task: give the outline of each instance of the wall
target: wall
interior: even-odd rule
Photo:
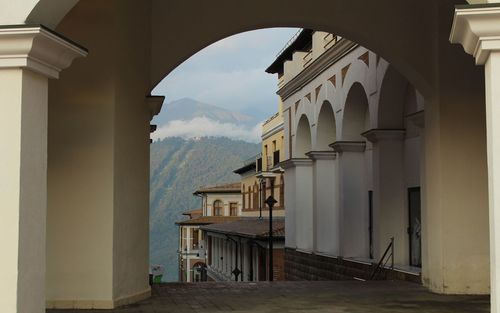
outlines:
[[[148,16],[150,12],[147,3],[105,1],[81,1],[60,25],[58,31],[86,46],[90,51],[88,59],[76,63],[56,81],[51,82],[49,92],[49,124],[47,268],[47,300],[49,307],[107,308],[149,295],[148,275],[149,265],[148,257],[149,155],[149,113],[145,104],[148,82],[149,37],[142,34],[149,32]],[[131,19],[131,14],[136,22],[132,25],[122,21]]]

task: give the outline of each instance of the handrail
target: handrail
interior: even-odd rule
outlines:
[[[379,261],[370,278],[372,280],[376,277],[377,273],[383,269],[381,268],[386,268],[387,263],[390,259],[391,263],[390,269],[393,270],[394,268],[394,237],[392,237],[389,244],[386,249],[383,255]],[[390,254],[388,256],[388,254],[390,250]]]

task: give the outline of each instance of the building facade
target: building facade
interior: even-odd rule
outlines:
[[[390,244],[395,268],[419,275],[422,264],[422,231],[421,198],[424,119],[424,100],[417,90],[385,60],[369,50],[342,37],[319,31],[303,30],[267,70],[278,75],[278,93],[283,101],[286,162],[281,163],[285,169],[285,202],[287,206],[287,269],[294,278],[315,277],[322,279],[321,262],[311,262],[309,267],[302,266],[295,260],[314,259],[318,255],[330,258],[333,265],[338,258],[368,265],[379,261]]]
[[[240,220],[223,224],[213,224],[200,227],[206,235],[208,248],[207,257],[207,275],[211,280],[220,281],[238,281],[245,282],[270,280],[271,272],[269,268],[270,263],[269,228],[269,218],[261,218],[243,217]],[[272,254],[273,252],[272,263],[273,265],[272,280],[284,280],[285,276],[284,267],[284,256],[285,224],[283,218],[275,218],[272,225],[273,243]]]
[[[216,223],[222,223],[231,222],[237,220],[241,214],[241,204],[240,183],[229,183],[202,187],[192,194],[201,198],[201,207],[202,208],[184,213],[189,219],[175,223],[179,226],[179,282],[198,282],[207,280],[206,270],[207,266],[206,255],[207,250],[206,243],[206,237],[203,231],[199,230],[201,226]]]

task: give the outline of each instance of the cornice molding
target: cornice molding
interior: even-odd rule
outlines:
[[[278,133],[284,129],[284,122],[281,122],[281,123],[277,125],[271,129],[266,132],[262,134],[261,139],[264,140]]]
[[[153,118],[153,117],[159,114],[161,110],[165,97],[163,96],[151,96],[151,95],[146,97],[146,103],[148,107],[150,114],[150,122]]]
[[[42,26],[36,26],[28,27],[25,25],[19,25],[0,28],[0,68],[26,68],[50,78],[59,78],[59,72],[70,66],[74,59],[78,57],[85,57],[89,53],[86,49],[74,43],[60,35]]]
[[[276,92],[282,99],[284,101],[301,89],[307,84],[314,79],[331,66],[357,47],[360,45],[343,38],[341,40],[315,60],[281,88]]]
[[[403,140],[405,136],[405,130],[403,129],[372,129],[360,134],[368,140],[373,143],[381,141],[390,140],[396,141],[397,140]]]
[[[492,6],[463,6],[456,8],[450,38],[450,43],[461,43],[466,53],[471,54],[475,59],[477,65],[484,65],[491,51],[500,51],[500,5]]]
[[[311,159],[314,160],[335,160],[337,157],[337,152],[333,151],[311,151],[305,154]]]
[[[333,148],[335,152],[341,153],[344,152],[364,152],[366,148],[366,143],[363,141],[337,141],[333,143],[329,145],[329,146]]]
[[[310,158],[292,158],[279,163],[280,167],[281,167],[286,170],[286,169],[298,167],[312,166],[313,162]]]

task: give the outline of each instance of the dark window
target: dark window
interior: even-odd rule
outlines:
[[[216,200],[213,205],[213,210],[214,214],[212,215],[217,216],[222,216],[223,214],[223,205],[222,201],[218,200]]]
[[[230,216],[237,216],[237,203],[230,203]]]

